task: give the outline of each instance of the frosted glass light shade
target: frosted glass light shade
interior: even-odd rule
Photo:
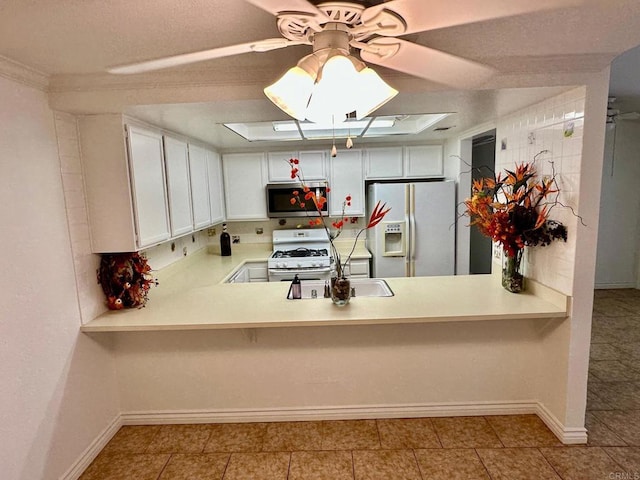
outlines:
[[[347,114],[355,110],[358,97],[357,92],[358,73],[353,64],[346,56],[337,55],[328,59],[322,69],[320,77],[313,90],[306,114],[308,120],[317,123],[339,123],[345,120]]]
[[[314,88],[314,78],[302,68],[296,66],[288,70],[279,80],[264,89],[265,95],[277,106],[290,116],[301,121],[306,119],[307,104]]]
[[[335,125],[344,122],[350,113],[355,111],[358,119],[366,117],[372,112],[393,98],[398,92],[381,79],[375,71],[351,55],[346,55],[336,49],[330,51],[324,64],[315,53],[303,57],[296,66],[290,69],[277,81],[264,89],[264,93],[273,103],[290,116],[300,121],[307,120],[311,122]]]
[[[358,94],[357,104],[355,109],[356,113],[356,117],[358,120],[366,117],[371,113],[389,101],[397,95],[399,92],[387,84],[373,69],[366,67],[359,72],[357,81],[358,83],[357,96]]]

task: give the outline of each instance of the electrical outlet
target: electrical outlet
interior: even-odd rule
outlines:
[[[232,243],[235,244],[239,244],[240,242],[240,236],[238,235],[232,235]]]

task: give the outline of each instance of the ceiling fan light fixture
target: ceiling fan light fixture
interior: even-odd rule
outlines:
[[[314,123],[343,123],[350,113],[355,111],[359,119],[364,118],[397,95],[398,91],[389,86],[376,72],[357,58],[349,54],[347,43],[345,49],[337,42],[327,42],[327,47],[316,50],[299,61],[296,67],[291,68],[277,81],[264,89],[264,93],[273,103],[290,116],[300,121],[307,120]]]
[[[305,120],[307,106],[313,90],[320,66],[320,62],[314,54],[310,54],[300,60],[296,66],[291,68],[281,77],[274,83],[268,86],[263,90],[265,94],[273,103],[290,116],[299,120]]]
[[[398,93],[398,91],[386,83],[373,69],[367,67],[358,72],[358,101],[355,109],[356,113],[356,119],[359,120],[366,117],[395,97]]]
[[[353,63],[345,55],[334,55],[327,60],[319,74],[310,98],[306,114],[306,118],[310,121],[317,123],[340,123],[344,121],[348,113],[354,111],[358,97],[357,92],[357,77],[358,73]]]

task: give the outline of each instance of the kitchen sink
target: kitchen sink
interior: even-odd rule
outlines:
[[[394,295],[392,290],[384,279],[376,278],[351,278],[352,297],[390,297]],[[301,285],[302,299],[315,298],[312,293],[315,289],[318,298],[323,298],[325,282],[320,280],[302,280]]]

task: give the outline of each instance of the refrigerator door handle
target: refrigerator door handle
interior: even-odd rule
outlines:
[[[412,260],[411,255],[411,242],[410,238],[411,234],[411,190],[412,184],[405,184],[405,225],[406,231],[404,236],[405,246],[405,276],[407,277],[411,276],[411,264]]]
[[[416,229],[415,206],[415,186],[412,184],[410,184],[409,224],[410,236],[409,234],[410,250],[410,267],[409,276],[415,276],[415,263],[416,241]]]

